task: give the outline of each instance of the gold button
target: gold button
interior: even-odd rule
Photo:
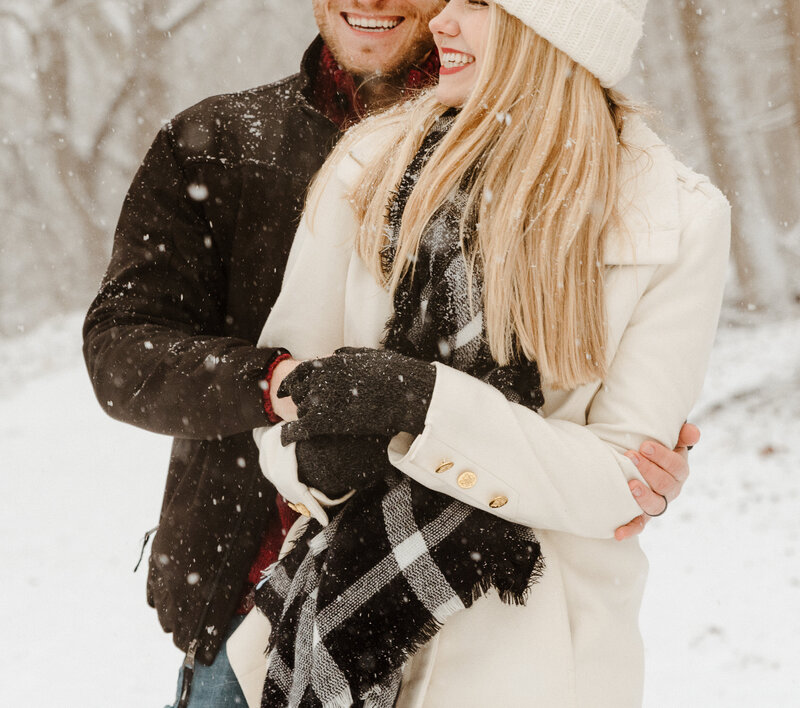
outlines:
[[[477,484],[478,478],[474,472],[468,470],[463,472],[458,476],[457,481],[459,487],[463,489],[469,489],[473,487]]]
[[[293,504],[295,503],[288,502],[287,504],[289,508],[307,518],[311,516],[311,513],[305,505],[301,503]]]
[[[446,472],[454,467],[454,463],[447,460],[443,460],[437,467],[435,470],[436,473],[439,474]]]
[[[492,499],[489,503],[490,508],[497,509],[495,508],[500,508],[504,506],[508,503],[508,498],[503,495],[498,495]]]

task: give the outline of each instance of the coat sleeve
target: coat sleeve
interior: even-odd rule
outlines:
[[[671,448],[700,391],[718,321],[727,268],[730,227],[730,207],[720,194],[709,187],[710,195],[695,190],[685,212],[693,215],[682,231],[678,259],[655,269],[625,328],[607,376],[590,402],[584,425],[552,417],[547,418],[507,400],[494,388],[462,373],[437,364],[437,380],[423,433],[414,439],[402,434],[391,441],[390,458],[395,466],[425,486],[517,523],[588,537],[611,538],[615,529],[642,513],[626,483],[638,474],[623,452],[653,438]]]
[[[99,292],[89,310],[84,326],[84,355],[96,396],[105,411],[114,418],[159,433],[185,438],[210,439],[247,431],[266,422],[259,382],[274,354],[245,340],[223,336],[227,286],[225,262],[201,205],[191,197],[190,186],[176,157],[175,139],[168,124],[160,131],[129,189],[117,227],[111,259]]]

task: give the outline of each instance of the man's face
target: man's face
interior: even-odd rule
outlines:
[[[313,0],[314,13],[321,35],[340,64],[351,74],[364,77],[376,74],[392,75],[401,73],[414,63],[425,57],[435,47],[427,23],[444,7],[444,0]]]

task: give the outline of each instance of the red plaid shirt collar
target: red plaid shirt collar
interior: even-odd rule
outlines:
[[[366,107],[358,98],[355,78],[339,65],[328,46],[323,45],[320,55],[317,74],[313,83],[312,100],[315,107],[339,127],[344,128],[357,122],[367,114]],[[432,50],[422,64],[412,66],[408,73],[403,90],[405,94],[426,88],[434,84],[438,77],[440,62],[436,51]]]

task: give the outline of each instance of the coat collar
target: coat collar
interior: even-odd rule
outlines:
[[[677,258],[680,230],[679,195],[673,156],[660,139],[648,128],[640,117],[635,116],[626,122],[622,135],[628,157],[622,161],[620,172],[620,204],[621,224],[608,235],[603,261],[608,265],[652,265],[672,262]]]

